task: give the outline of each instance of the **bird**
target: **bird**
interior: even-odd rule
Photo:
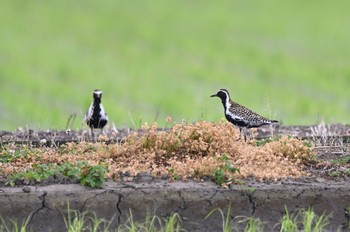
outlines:
[[[103,129],[106,125],[108,122],[108,115],[107,115],[101,102],[102,95],[102,91],[98,89],[97,89],[93,91],[93,101],[90,106],[85,116],[85,121],[90,128],[91,130],[91,135],[94,135],[93,131],[96,127],[97,128],[101,129],[101,133],[103,134]]]
[[[249,128],[255,128],[260,127],[264,125],[271,125],[280,123],[276,120],[271,120],[260,115],[247,108],[246,107],[235,102],[231,100],[228,90],[224,89],[220,89],[217,93],[210,96],[211,97],[219,97],[221,100],[224,108],[225,118],[234,125],[239,127],[240,133],[239,141],[240,137],[241,139],[242,129],[244,133],[244,139],[246,142],[246,130]]]

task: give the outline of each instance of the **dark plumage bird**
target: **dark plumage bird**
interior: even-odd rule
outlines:
[[[93,135],[93,128],[97,128],[101,129],[101,133],[103,133],[103,129],[108,122],[108,117],[101,102],[102,95],[102,91],[100,90],[94,90],[93,95],[93,101],[88,110],[85,116],[85,120],[88,126],[89,126],[91,130],[91,134]]]
[[[268,119],[239,104],[235,102],[233,102],[230,98],[229,92],[225,89],[220,89],[216,94],[210,96],[212,97],[219,97],[221,100],[224,107],[224,111],[226,119],[234,125],[239,127],[240,131],[240,136],[243,128],[244,132],[244,138],[246,142],[246,128],[253,128],[260,127],[264,125],[269,125],[274,124],[279,122],[277,121]]]

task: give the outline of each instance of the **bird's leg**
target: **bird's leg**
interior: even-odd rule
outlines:
[[[247,128],[245,127],[243,129],[244,139],[245,143],[247,140]]]
[[[90,127],[91,133],[91,137],[94,138],[94,131],[93,127]]]
[[[242,129],[241,127],[238,127],[240,132],[238,139],[235,140],[238,141],[241,139],[241,135]]]

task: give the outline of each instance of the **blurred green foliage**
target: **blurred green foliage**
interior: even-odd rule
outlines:
[[[131,126],[133,120],[138,127],[140,122],[157,120],[160,125],[165,124],[165,117],[169,115],[176,121],[185,120],[196,121],[202,118],[206,120],[218,120],[224,116],[220,101],[208,97],[220,88],[227,88],[234,100],[265,116],[280,120],[286,124],[313,124],[323,119],[327,122],[349,122],[350,106],[350,48],[349,44],[350,32],[348,28],[350,2],[345,0],[334,1],[302,1],[254,0],[188,1],[168,0],[164,1],[66,0],[40,1],[6,0],[0,3],[0,129],[10,130],[25,126],[37,129],[64,129],[69,115],[76,113],[77,119],[73,129],[81,128],[84,114],[91,102],[93,89],[99,88],[104,91],[103,102],[112,122],[118,127]]]

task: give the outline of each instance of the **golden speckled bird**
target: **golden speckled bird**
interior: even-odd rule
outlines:
[[[244,136],[246,142],[246,128],[253,128],[260,127],[264,125],[270,125],[278,123],[278,121],[268,119],[239,104],[235,102],[233,102],[230,98],[229,92],[225,89],[221,89],[215,94],[211,95],[211,97],[219,97],[221,100],[224,107],[224,111],[226,119],[234,125],[239,127],[240,133],[240,138],[243,128]]]

